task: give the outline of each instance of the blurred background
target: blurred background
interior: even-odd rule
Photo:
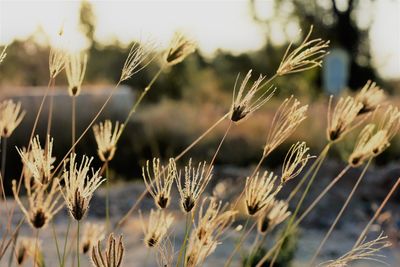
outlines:
[[[229,109],[234,82],[238,73],[244,74],[251,68],[256,76],[260,73],[270,76],[274,73],[290,41],[299,42],[308,31],[310,26],[315,25],[312,36],[331,40],[330,52],[323,67],[275,80],[278,89],[272,100],[239,127],[234,128],[217,159],[217,165],[230,164],[238,166],[247,166],[258,161],[272,114],[284,98],[293,94],[303,102],[311,105],[309,117],[287,143],[277,149],[265,166],[273,167],[279,164],[292,141],[305,140],[316,154],[325,142],[326,110],[327,95],[337,95],[357,90],[370,79],[382,86],[396,103],[400,89],[400,5],[399,1],[316,0],[310,1],[299,0],[173,1],[2,1],[0,3],[0,43],[8,46],[6,61],[0,66],[0,95],[2,99],[11,97],[20,99],[28,114],[9,142],[19,146],[25,145],[39,104],[48,81],[48,65],[49,45],[54,44],[61,28],[70,50],[87,50],[89,57],[82,96],[78,98],[78,133],[83,130],[97,111],[118,79],[130,46],[135,41],[151,39],[157,43],[160,50],[165,49],[174,33],[179,30],[198,43],[198,50],[185,61],[161,75],[130,124],[121,141],[111,167],[118,171],[118,176],[128,179],[138,176],[140,167],[145,160],[154,156],[169,157],[177,154]],[[123,121],[138,92],[144,88],[158,70],[159,62],[153,63],[122,85],[101,118]],[[63,73],[57,80],[53,132],[56,137],[55,144],[57,154],[65,153],[69,148],[71,107],[66,88],[67,83]],[[211,156],[225,129],[222,125],[196,147],[189,156],[203,160]],[[399,158],[399,142],[396,138],[391,148],[377,159],[377,163],[386,164]],[[77,148],[85,154],[95,155],[96,149],[93,135],[88,133]],[[345,158],[352,147],[353,139],[336,146],[332,158]],[[7,168],[10,173],[19,173],[14,163],[20,161],[15,153],[8,153],[14,165]],[[46,116],[42,116],[39,126],[40,136],[45,132]],[[237,151],[238,144],[245,150]],[[8,148],[14,152],[14,145]]]

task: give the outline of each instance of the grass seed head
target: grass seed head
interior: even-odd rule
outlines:
[[[169,227],[170,227],[174,220],[173,216],[171,214],[167,214],[164,210],[157,210],[155,211],[152,209],[149,216],[148,221],[145,222],[141,214],[142,228],[145,236],[144,239],[144,243],[148,248],[156,247],[163,239],[167,235]]]
[[[102,250],[100,241],[98,241],[97,245],[93,246],[91,256],[92,262],[95,267],[121,267],[124,252],[124,248],[122,235],[119,236],[118,241],[114,236],[112,232],[109,236],[106,249],[103,252]]]
[[[362,103],[362,107],[360,111],[359,110],[359,115],[375,111],[385,100],[386,96],[384,92],[380,87],[376,85],[376,83],[369,80],[364,86],[358,94],[356,95],[355,100],[361,103]]]
[[[265,234],[268,232],[272,231],[276,226],[280,224],[284,221],[289,217],[291,213],[288,209],[288,203],[285,201],[279,200],[275,200],[262,211],[261,211],[257,222],[258,226],[258,230],[261,234]]]
[[[105,229],[104,225],[94,223],[86,222],[83,229],[83,236],[80,244],[82,253],[86,254],[87,252],[91,251],[93,246],[97,244],[97,242],[103,239],[105,233]]]
[[[286,155],[282,167],[281,184],[285,184],[285,183],[299,175],[311,157],[307,152],[309,151],[309,148],[307,147],[305,142],[298,142],[293,144]]]
[[[20,266],[30,257],[34,258],[35,252],[36,250],[39,254],[41,250],[41,242],[36,243],[36,239],[22,236],[18,238],[17,244],[15,250],[15,255],[17,264]]]
[[[196,45],[193,41],[186,38],[182,34],[178,33],[176,33],[173,38],[168,49],[167,50],[165,54],[165,60],[167,65],[172,66],[177,64],[181,62],[189,55],[193,53],[196,49]]]
[[[1,52],[0,53],[0,64],[3,62],[7,55],[6,51],[7,47],[8,46],[4,46]]]
[[[100,159],[104,162],[107,162],[112,160],[114,156],[116,151],[116,147],[118,139],[122,132],[124,128],[124,124],[120,124],[117,120],[113,131],[111,120],[107,120],[103,123],[101,122],[93,126],[93,130],[98,149],[97,151]]]
[[[21,122],[25,115],[25,111],[21,110],[21,103],[19,102],[16,103],[12,100],[4,100],[4,101],[0,103],[0,131],[1,137],[6,138],[10,137],[13,132],[18,126]]]
[[[82,83],[85,75],[87,63],[87,54],[76,53],[72,53],[70,54],[69,54],[66,60],[65,67],[68,82],[69,86],[68,89],[69,95],[72,97],[78,96],[80,94],[81,90]]]

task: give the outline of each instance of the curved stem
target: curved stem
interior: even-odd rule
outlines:
[[[324,245],[330,236],[336,225],[337,224],[348,205],[362,180],[371,162],[372,158],[370,158],[356,182],[356,183],[352,189],[345,202],[340,211],[336,217],[334,221],[330,227],[313,256],[310,262],[310,266],[314,265],[315,261],[321,250]]]
[[[363,230],[356,242],[353,248],[357,247],[362,241],[366,235],[369,229],[372,224],[380,214],[382,210],[387,203],[390,198],[394,193],[396,190],[400,185],[400,178],[398,178],[398,179],[389,192],[379,207],[376,211],[374,215]]]

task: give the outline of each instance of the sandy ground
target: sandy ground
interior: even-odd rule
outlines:
[[[123,233],[126,252],[124,257],[123,266],[136,267],[147,267],[156,266],[157,251],[146,249],[142,242],[143,236],[137,211],[122,228],[115,233]],[[322,252],[318,262],[330,259],[336,258],[351,248],[364,224],[355,224],[350,221],[345,221],[332,235]],[[142,184],[134,183],[121,183],[113,186],[111,193],[112,204],[111,209],[112,219],[114,223],[120,218],[123,211],[128,209],[136,197],[144,188]],[[306,266],[315,249],[327,230],[307,225],[302,227],[298,248],[292,267],[301,267]],[[232,230],[227,232],[227,236],[218,247],[216,251],[207,260],[204,266],[222,266],[233,249],[239,234]],[[46,266],[58,266],[56,247],[54,242],[51,225],[40,231],[40,237],[45,257]],[[185,221],[184,217],[176,205],[171,205],[171,211],[175,216],[175,221],[172,228],[171,238],[175,245],[175,254],[178,250],[183,238]],[[104,189],[100,188],[93,199],[88,217],[84,220],[94,222],[101,222],[104,215]],[[55,217],[54,223],[60,245],[64,241],[68,222],[68,213],[64,210]],[[390,248],[382,252],[386,257],[385,261],[391,266],[396,267],[400,266],[400,249]],[[141,207],[145,216],[149,209],[153,204],[151,198],[146,198]],[[75,248],[75,242],[73,241],[68,246],[71,252],[67,266],[76,266],[72,260]],[[384,264],[360,262],[351,266],[369,267],[384,266]],[[21,235],[30,236],[34,234],[29,226],[25,224],[21,230]],[[81,266],[91,266],[88,256],[84,254],[81,258]],[[73,223],[70,234],[70,239],[75,240],[76,224]],[[246,247],[250,247],[256,235],[252,234],[246,241]],[[18,208],[15,215],[14,224],[23,215]],[[240,258],[236,256],[231,266],[240,266]],[[6,255],[5,259],[0,262],[0,266],[7,266],[5,261],[10,255]],[[24,266],[32,266],[32,262],[28,261]],[[379,235],[378,231],[372,235]]]

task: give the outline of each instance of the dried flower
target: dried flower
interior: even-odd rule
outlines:
[[[157,206],[162,209],[168,207],[170,200],[170,194],[173,182],[177,174],[176,165],[174,159],[169,159],[169,163],[167,167],[160,165],[160,159],[154,158],[152,163],[152,171],[150,171],[150,164],[148,160],[146,163],[146,169],[144,166],[142,169],[142,173],[145,184],[148,191],[152,196]]]
[[[218,244],[218,241],[213,236],[209,236],[208,240],[202,241],[204,240],[199,240],[194,232],[192,232],[189,239],[188,244],[185,262],[186,262],[185,266],[190,267],[201,266],[205,259],[214,252]]]
[[[118,241],[114,237],[112,233],[108,237],[107,247],[104,251],[100,251],[102,250],[100,241],[98,241],[97,245],[92,248],[92,253],[91,257],[93,265],[96,267],[117,267],[121,266],[123,256],[124,252],[124,247],[122,239],[122,235],[120,235]]]
[[[322,58],[328,53],[325,49],[329,47],[329,41],[325,41],[319,38],[310,40],[309,39],[313,29],[312,25],[310,30],[302,43],[298,47],[289,53],[293,43],[290,43],[282,59],[279,67],[276,73],[280,76],[285,75],[290,73],[294,73],[304,71],[318,66],[321,67],[322,65]]]
[[[41,146],[38,134],[31,142],[31,150],[28,152],[23,150],[17,149],[18,152],[21,157],[23,163],[26,170],[25,172],[25,176],[29,176],[34,178],[37,183],[44,184],[50,182],[52,175],[53,164],[55,160],[55,157],[52,157],[53,139],[47,136],[47,145],[46,150],[42,149]]]
[[[127,58],[125,62],[121,73],[120,82],[124,81],[130,78],[137,73],[146,67],[155,57],[149,58],[149,57],[153,52],[155,45],[155,43],[151,41],[147,41],[142,44],[137,43],[133,44],[130,50]]]
[[[105,229],[104,225],[94,223],[86,222],[84,226],[83,232],[83,236],[81,242],[81,248],[83,253],[85,254],[92,249],[93,246],[97,244],[97,242],[103,239],[104,237]]]
[[[79,168],[76,162],[76,154],[72,153],[69,160],[69,170],[66,166],[67,161],[64,162],[64,169],[62,177],[65,183],[65,189],[61,191],[71,215],[77,221],[81,220],[86,213],[89,207],[89,203],[92,197],[94,192],[105,179],[104,179],[99,175],[100,169],[95,172],[92,168],[92,173],[91,178],[88,174],[90,165],[93,159],[83,155]]]
[[[82,55],[81,53],[74,53],[69,55],[65,63],[65,68],[69,86],[68,91],[70,96],[74,97],[79,95],[81,90],[82,83],[85,75],[87,63],[87,56],[86,54]]]
[[[144,221],[142,216],[140,213],[142,224],[142,228],[145,235],[144,242],[146,246],[150,248],[156,246],[165,236],[174,219],[171,214],[166,214],[166,212],[162,210],[158,210],[154,211],[152,208],[147,222]]]
[[[258,231],[263,234],[265,234],[268,232],[272,231],[276,226],[280,224],[289,217],[291,213],[288,209],[288,203],[285,201],[274,200],[271,204],[266,207],[263,211],[262,210],[258,219]]]
[[[173,265],[175,252],[174,250],[174,246],[171,241],[170,238],[165,238],[156,246],[157,250],[157,266],[162,267],[172,267]]]
[[[272,87],[265,91],[260,95],[256,97],[255,95],[260,91],[260,85],[266,76],[260,75],[258,79],[254,82],[250,89],[249,88],[245,94],[246,85],[251,77],[252,70],[251,69],[243,80],[239,89],[238,93],[236,95],[236,87],[239,76],[238,74],[234,87],[233,94],[233,102],[231,108],[231,112],[230,119],[235,122],[239,121],[251,113],[259,108],[270,99],[275,91],[270,92]]]
[[[369,80],[364,86],[358,94],[356,95],[355,100],[359,102],[363,105],[360,111],[359,110],[359,115],[362,114],[370,112],[375,111],[380,104],[385,100],[386,96],[384,92],[381,88],[376,85],[376,83]]]
[[[196,50],[196,44],[192,41],[185,38],[182,34],[178,33],[176,33],[173,38],[169,47],[166,53],[165,58],[166,63],[171,66],[175,65],[183,61],[185,58]]]
[[[2,63],[7,55],[6,51],[7,47],[8,46],[4,46],[4,47],[1,53],[0,54],[0,65]]]
[[[50,78],[55,79],[58,75],[64,68],[68,59],[68,56],[65,50],[61,49],[62,48],[51,47],[49,57],[49,70]]]
[[[264,157],[268,156],[273,150],[281,144],[296,130],[298,126],[302,121],[306,119],[306,114],[308,107],[308,105],[301,106],[299,101],[292,96],[289,98],[285,99],[278,109],[274,116],[273,120],[270,127],[263,153]]]
[[[311,157],[307,152],[309,151],[309,148],[307,147],[305,142],[298,142],[293,144],[286,155],[283,163],[282,168],[281,183],[284,184],[290,180],[296,177],[303,169]]]
[[[21,111],[21,104],[20,102],[16,103],[13,102],[13,100],[6,100],[0,103],[0,129],[1,137],[7,138],[10,137],[13,132],[16,128],[21,122],[25,115],[25,111]]]
[[[345,267],[350,266],[351,263],[358,260],[367,260],[371,261],[386,264],[381,260],[379,260],[385,256],[378,254],[382,249],[386,248],[391,246],[391,243],[387,241],[387,237],[380,234],[377,238],[371,241],[367,242],[364,241],[359,245],[355,247],[350,251],[345,254],[339,258],[335,260],[331,260],[320,264],[319,266],[328,267]]]
[[[22,265],[29,257],[34,257],[35,253],[35,250],[40,251],[41,249],[41,242],[38,241],[36,244],[36,239],[22,236],[18,238],[17,243],[15,250],[16,261],[18,265]]]
[[[185,168],[185,174],[184,183],[182,186],[181,179],[181,175],[176,175],[176,181],[178,189],[181,199],[181,206],[184,212],[190,212],[193,208],[196,205],[197,201],[211,179],[212,175],[212,166],[210,166],[206,174],[206,162],[199,163],[197,168],[192,166],[192,160],[190,159],[188,164]]]
[[[16,180],[12,180],[12,188],[15,200],[19,205],[22,211],[25,215],[28,221],[33,228],[39,229],[47,225],[47,224],[58,211],[62,208],[63,204],[57,205],[60,197],[58,183],[55,179],[54,181],[46,184],[33,184],[28,181],[25,181],[25,185],[27,194],[28,202],[28,209],[23,205],[18,195],[17,188]]]
[[[275,181],[277,180],[277,176],[273,174],[275,173],[265,171],[263,175],[259,179],[259,172],[253,177],[247,177],[246,181],[245,190],[245,200],[248,214],[252,216],[257,214],[261,210],[265,207],[269,205],[274,199],[275,195],[280,191],[280,187],[275,188]]]
[[[330,99],[328,109],[328,118],[327,137],[330,142],[339,141],[346,133],[352,129],[351,125],[353,123],[363,106],[363,104],[357,101],[353,97],[349,97],[343,98],[341,97],[332,113],[331,109],[332,101],[332,96]]]
[[[382,120],[377,128],[375,124],[367,124],[364,128],[360,133],[354,149],[352,153],[349,158],[349,164],[354,167],[362,165],[365,161],[371,157],[374,157],[380,154],[386,149],[390,146],[390,142],[392,138],[396,135],[399,129],[400,125],[400,113],[396,107],[389,106],[384,115]]]
[[[105,162],[112,160],[115,154],[116,150],[116,146],[118,139],[122,132],[124,128],[124,124],[120,125],[118,121],[116,123],[113,132],[112,128],[112,124],[110,120],[106,120],[103,125],[101,121],[97,126],[97,124],[93,126],[93,130],[98,149],[97,151],[100,159]]]

